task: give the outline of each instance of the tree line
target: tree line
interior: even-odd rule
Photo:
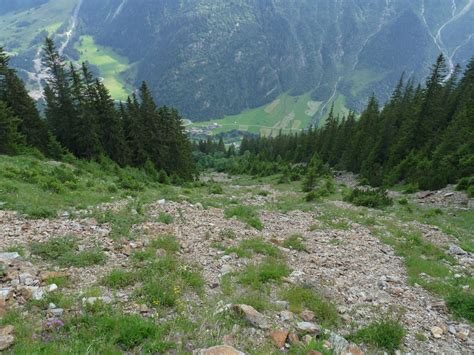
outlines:
[[[84,62],[79,68],[68,62],[60,54],[51,38],[46,38],[43,50],[43,63],[47,73],[46,85],[44,89],[45,109],[44,120],[40,115],[33,99],[29,96],[24,84],[13,69],[9,67],[9,58],[5,51],[0,48],[0,154],[19,154],[28,149],[35,149],[46,156],[59,159],[66,153],[71,153],[76,157],[82,159],[99,159],[105,156],[122,166],[130,166],[155,170],[170,176],[176,176],[182,179],[191,179],[197,171],[192,157],[192,146],[188,139],[179,113],[174,109],[165,106],[157,107],[145,82],[139,87],[138,94],[132,94],[125,103],[116,104],[102,81],[94,76]]]
[[[474,175],[474,57],[468,64],[463,74],[458,65],[450,76],[444,57],[440,55],[433,66],[424,86],[416,83],[411,79],[407,80],[402,76],[388,102],[381,108],[374,95],[369,98],[367,106],[358,119],[353,111],[341,118],[335,116],[332,107],[324,126],[317,129],[311,129],[299,134],[270,137],[244,138],[239,151],[241,156],[247,155],[245,159],[240,159],[237,166],[246,167],[256,173],[263,173],[277,169],[273,165],[286,166],[297,163],[309,163],[315,154],[319,155],[323,161],[336,169],[350,171],[359,174],[374,186],[386,186],[401,182],[414,185],[422,189],[438,189],[449,183],[454,183],[463,177]],[[249,154],[254,162],[253,166],[248,166]],[[230,165],[235,169],[236,163]]]

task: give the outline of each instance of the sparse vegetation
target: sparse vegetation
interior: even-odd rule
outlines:
[[[78,249],[77,239],[73,236],[66,236],[62,237],[53,238],[45,242],[35,242],[30,245],[31,254],[41,257],[41,258],[54,263],[60,266],[86,267],[96,265],[104,264],[106,260],[105,254],[97,248],[80,251]]]
[[[248,206],[240,205],[233,207],[227,208],[224,213],[226,218],[230,218],[235,217],[245,223],[254,228],[258,230],[263,230],[263,225],[258,216],[255,210]]]
[[[304,309],[308,309],[314,312],[316,317],[321,324],[327,327],[333,327],[339,324],[339,315],[335,306],[319,294],[309,286],[293,286],[283,291],[282,296],[290,303],[290,310],[296,313],[301,313]]]
[[[283,247],[299,251],[306,251],[306,247],[304,243],[303,244],[304,239],[301,235],[297,234],[295,234],[285,239],[283,243]]]
[[[279,249],[275,246],[267,242],[260,238],[255,238],[253,239],[248,239],[241,241],[238,247],[232,247],[225,250],[226,254],[235,253],[240,257],[251,257],[253,253],[255,253],[269,256],[276,257],[280,255]]]
[[[282,278],[288,276],[291,271],[289,267],[283,262],[270,257],[268,257],[259,264],[254,264],[248,265],[244,271],[241,274],[238,281],[244,285],[250,286],[255,289],[262,289],[267,283],[272,282],[280,282]]]
[[[392,317],[386,316],[386,317],[376,321],[365,327],[359,330],[350,337],[351,340],[358,342],[362,342],[393,353],[398,349],[399,349],[406,334],[406,331],[400,322]]]

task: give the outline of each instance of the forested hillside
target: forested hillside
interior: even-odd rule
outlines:
[[[227,162],[226,169],[238,173],[251,173],[257,175],[270,175],[287,169],[288,164],[308,163],[317,155],[326,163],[335,169],[351,171],[358,174],[374,186],[386,186],[401,182],[414,185],[415,189],[438,189],[449,183],[455,183],[461,178],[474,175],[474,59],[472,59],[463,73],[457,68],[452,76],[447,79],[448,69],[444,58],[441,54],[433,66],[425,84],[420,85],[402,76],[389,101],[382,108],[375,96],[371,96],[365,109],[358,120],[352,111],[348,116],[340,117],[333,114],[332,109],[324,127],[317,129],[311,129],[304,133],[291,135],[281,135],[274,137],[244,138],[240,147],[241,158]],[[203,142],[197,149],[206,152],[206,146]]]
[[[145,82],[141,85],[138,98],[134,95],[117,108],[107,89],[101,81],[93,76],[85,63],[80,67],[67,63],[56,48],[52,39],[46,38],[43,61],[48,75],[44,91],[45,103],[45,121],[41,118],[33,100],[28,94],[23,83],[9,66],[9,58],[0,47],[0,119],[2,129],[0,131],[0,154],[19,154],[36,149],[39,153],[59,160],[69,153],[80,159],[99,160],[104,157],[112,160],[121,167],[128,166],[144,168],[157,176],[159,171],[163,181],[169,176],[189,180],[194,176],[195,171],[191,155],[191,147],[182,125],[182,119],[176,110],[164,106],[157,108]]]

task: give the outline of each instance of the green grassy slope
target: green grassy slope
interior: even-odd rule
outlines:
[[[92,36],[81,36],[80,40],[75,43],[75,47],[78,51],[80,55],[79,62],[89,62],[100,69],[100,76],[104,78],[104,84],[110,91],[113,98],[119,100],[125,100],[129,92],[123,79],[120,75],[130,67],[128,59],[117,54],[110,49],[96,44]]]

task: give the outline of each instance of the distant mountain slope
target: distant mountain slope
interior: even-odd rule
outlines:
[[[206,120],[236,114],[248,109],[265,106],[284,94],[292,96],[310,95],[310,101],[322,102],[312,119],[314,124],[325,118],[331,102],[337,101],[337,106],[361,110],[368,95],[374,91],[383,103],[402,72],[417,79],[424,78],[431,64],[441,51],[451,63],[465,64],[474,53],[474,0],[231,0],[83,0],[78,15],[78,24],[65,51],[73,60],[104,57],[84,55],[84,46],[78,43],[85,38],[95,46],[88,51],[106,51],[110,58],[128,58],[128,64],[103,70],[103,63],[92,63],[103,77],[112,76],[117,89],[117,97],[123,98],[124,88],[135,87],[144,79],[148,81],[158,103],[176,106],[191,120]],[[36,25],[39,15],[44,22],[44,8],[48,6],[68,3],[62,22],[50,23],[46,33],[64,34],[71,22],[70,18],[78,0],[48,0],[46,4],[23,11],[32,24],[24,23],[8,14],[0,16],[0,21],[10,18],[9,29],[0,28],[0,40],[8,41],[9,36],[1,35],[25,30]],[[6,44],[20,54],[13,62],[28,71],[28,66],[36,53],[38,37],[25,44],[16,36],[17,43]],[[17,4],[44,2],[44,0],[16,0]]]
[[[323,102],[342,94],[348,106],[357,110],[363,105],[366,97],[374,90],[381,99],[385,99],[402,71],[419,78],[425,75],[429,65],[440,51],[445,51],[448,56],[461,44],[452,60],[464,62],[474,51],[474,41],[467,40],[474,31],[474,9],[470,1],[428,1],[394,0],[390,1],[368,0],[238,0],[228,1],[206,0],[185,1],[167,0],[105,0],[98,6],[94,0],[85,0],[81,14],[86,29],[103,45],[108,45],[137,63],[137,82],[147,77],[158,100],[178,107],[191,119],[215,118],[267,104],[283,93],[298,95],[310,92],[314,100]],[[442,26],[441,40],[436,39],[438,29]],[[323,115],[322,111],[315,115],[316,120]]]

